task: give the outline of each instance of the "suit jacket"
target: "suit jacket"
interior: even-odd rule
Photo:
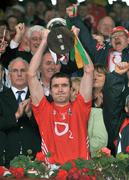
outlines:
[[[6,49],[5,53],[3,53],[0,59],[0,61],[6,69],[7,68],[8,68],[9,63],[14,59],[18,57],[20,57],[27,61],[29,63],[33,55],[32,56],[31,52],[23,51],[19,51],[18,48],[12,49],[8,46]]]
[[[0,132],[0,166],[4,166],[5,164],[5,158],[4,160],[5,152],[5,148],[6,136],[5,132],[1,131]]]
[[[93,38],[86,25],[84,25],[84,24],[80,18],[80,17],[76,16],[78,17],[74,17],[69,19],[71,24],[74,25],[80,29],[79,36],[79,38],[83,46],[87,51],[91,58],[94,64],[101,64],[106,67],[107,67],[108,63],[109,53],[111,52],[112,48],[111,44],[107,42],[104,42],[104,46],[105,45],[102,49],[98,50],[97,51],[96,44],[97,46],[97,41],[93,39]],[[123,48],[122,55],[122,61],[128,62],[129,60],[129,44],[124,50]]]
[[[116,149],[114,143],[119,134],[119,129],[122,122],[124,118],[123,119],[124,114],[123,113],[125,102],[124,91],[128,90],[127,89],[126,84],[126,77],[123,75],[119,75],[119,74],[115,72],[112,72],[107,74],[103,90],[103,113],[104,121],[108,134],[108,148],[110,148],[113,155],[117,154],[116,153]],[[126,92],[128,94],[129,91]]]
[[[18,123],[15,117],[15,112],[17,111],[18,105],[14,95],[11,89],[7,89],[7,90],[1,93],[0,94],[0,131],[4,132],[6,134],[5,155],[5,165],[8,166],[10,161],[11,160],[17,155],[18,155],[21,153],[27,155],[27,150],[30,149],[32,150],[34,157],[36,153],[36,152],[40,151],[40,145],[41,141],[39,131],[35,120],[33,116],[29,119],[26,115],[23,115],[20,119],[19,117]],[[29,93],[27,93],[26,98],[30,97],[29,96]]]
[[[12,49],[9,47],[8,46],[4,54],[3,53],[0,59],[1,64],[2,63],[5,68],[8,68],[9,63],[14,59],[18,57],[20,57],[27,61],[29,64],[33,56],[31,52],[29,51],[30,52],[23,51],[19,51],[18,48]],[[61,67],[61,72],[63,72],[69,74],[70,74],[78,70],[77,67],[76,63],[73,61],[69,61],[67,65],[62,64]]]

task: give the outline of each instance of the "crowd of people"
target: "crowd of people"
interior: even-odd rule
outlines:
[[[26,155],[31,151],[33,158],[40,150],[46,157],[46,163],[50,164],[55,162],[62,164],[66,162],[80,157],[88,160],[104,147],[109,148],[114,156],[119,152],[127,153],[127,149],[129,145],[129,69],[129,12],[129,6],[120,2],[115,2],[112,6],[110,10],[101,5],[91,1],[86,1],[78,5],[76,0],[61,1],[57,3],[57,7],[49,7],[43,0],[38,0],[36,3],[32,1],[27,1],[25,7],[17,4],[7,8],[4,15],[0,21],[0,119],[0,164],[9,167],[11,159],[20,154]],[[71,51],[64,53],[65,46],[64,41],[60,37],[65,38],[67,43],[71,40],[66,32],[56,37],[61,44],[60,48],[56,42],[53,35],[50,40],[57,50],[59,47],[63,53],[58,54],[50,49],[48,39],[52,29],[48,28],[48,23],[52,18],[57,18],[58,26],[65,27],[80,44],[80,53],[82,48],[87,62],[83,62],[83,68],[78,68],[76,61],[71,58]],[[51,152],[51,161],[46,155]],[[69,22],[71,27],[67,27]],[[72,51],[76,47],[74,44]]]

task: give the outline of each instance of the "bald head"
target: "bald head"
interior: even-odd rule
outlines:
[[[101,19],[100,20],[97,27],[98,32],[104,36],[105,37],[109,37],[113,28],[115,27],[115,24],[113,20],[110,16],[106,16]]]

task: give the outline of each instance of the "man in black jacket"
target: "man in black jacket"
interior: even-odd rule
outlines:
[[[37,151],[40,151],[40,137],[39,132],[37,128],[37,126],[32,114],[30,106],[29,91],[28,93],[27,77],[28,63],[22,59],[21,58],[17,58],[12,61],[9,65],[9,75],[11,82],[11,88],[6,90],[0,94],[0,131],[4,132],[6,134],[5,149],[5,165],[9,167],[9,162],[16,156],[20,154],[28,155],[27,154],[27,150],[31,149],[32,151],[32,155],[36,156],[35,155]]]
[[[112,72],[107,74],[103,92],[103,113],[105,125],[108,133],[108,149],[109,147],[112,151],[112,154],[116,155],[116,148],[114,142],[117,138],[119,133],[119,129],[122,122],[124,118],[123,117],[123,113],[125,104],[124,99],[125,99],[124,95],[126,91],[127,94],[128,87],[127,89],[126,82],[125,73],[128,71],[129,67],[129,63],[125,62],[121,62],[117,65],[116,66],[115,71]]]
[[[6,136],[5,132],[4,132],[0,130],[0,165],[4,165],[4,156],[5,146]],[[1,63],[0,65],[0,93],[6,90],[7,89],[3,84],[4,69]]]
[[[71,25],[74,25],[80,29],[79,36],[79,38],[84,47],[88,52],[94,64],[101,64],[107,67],[109,71],[113,71],[115,68],[115,63],[118,63],[122,61],[128,62],[129,56],[129,45],[128,47],[129,39],[129,32],[124,27],[120,26],[114,27],[111,33],[111,43],[107,42],[103,42],[103,46],[100,47],[102,48],[98,48],[98,45],[96,40],[94,39],[93,38],[89,31],[87,27],[81,20],[79,16],[75,16],[71,15],[72,10],[72,6],[74,7],[74,5],[71,5],[66,9],[66,12],[69,18],[68,18]]]

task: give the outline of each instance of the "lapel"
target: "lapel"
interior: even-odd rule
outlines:
[[[14,94],[12,90],[11,89],[10,87],[9,89],[7,89],[4,93],[4,97],[3,95],[4,101],[7,103],[5,104],[11,108],[12,111],[13,109],[14,113],[16,111],[18,107],[16,99]]]
[[[29,90],[27,90],[27,93],[25,99],[28,99],[30,95]]]
[[[9,89],[8,89],[1,94],[3,94],[2,98],[3,100],[6,104],[6,105],[10,107],[12,111],[13,110],[15,112],[17,110],[18,106],[15,96],[12,90],[11,89],[10,87]],[[25,99],[29,98],[30,94],[28,90],[25,98]]]

